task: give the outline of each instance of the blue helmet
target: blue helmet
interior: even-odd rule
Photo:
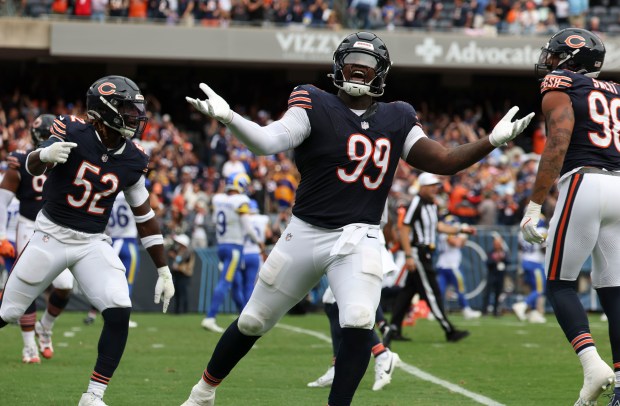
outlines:
[[[226,183],[225,190],[229,191],[233,190],[239,193],[246,193],[248,188],[251,181],[249,177],[246,173],[241,172],[235,173],[231,175],[227,178]]]
[[[250,213],[256,214],[259,213],[259,206],[257,201],[253,199],[250,199],[249,204]]]
[[[442,221],[446,224],[455,226],[460,224],[461,223],[460,219],[457,216],[450,214],[446,216],[445,216]]]

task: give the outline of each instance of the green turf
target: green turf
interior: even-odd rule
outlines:
[[[553,317],[548,315],[548,323],[543,325],[520,324],[511,314],[500,318],[484,318],[479,321],[465,321],[456,314],[452,319],[459,327],[469,329],[473,335],[459,343],[447,343],[437,322],[424,320],[404,329],[404,334],[412,338],[412,342],[395,342],[392,347],[406,363],[447,382],[505,405],[573,405],[581,385],[581,367]],[[123,359],[106,393],[105,400],[110,406],[141,405],[181,405],[201,375],[219,335],[205,331],[200,326],[201,315],[134,314],[131,318],[139,323],[138,328],[131,330]],[[329,364],[331,346],[321,338],[283,328],[275,328],[246,356],[218,390],[217,405],[270,405],[326,405],[328,389],[307,388],[306,384],[324,373]],[[56,323],[54,338],[56,354],[52,360],[43,360],[42,365],[22,365],[21,360],[21,339],[17,326],[7,326],[0,333],[0,405],[75,405],[85,389],[96,358],[96,349],[101,326],[101,316],[92,326],[83,326],[83,313],[65,313]],[[475,405],[481,403],[398,369],[391,383],[381,392],[371,391],[374,375],[372,362],[355,396],[353,405],[407,406],[412,405]],[[329,335],[327,320],[322,313],[303,316],[286,316],[282,324]],[[598,314],[591,317],[592,332],[602,356],[611,364],[606,323],[598,322]],[[232,315],[221,315],[217,323],[224,326],[234,319]]]

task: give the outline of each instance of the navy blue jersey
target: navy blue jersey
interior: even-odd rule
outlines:
[[[551,91],[561,91],[566,93],[570,98],[574,112],[574,127],[570,142],[561,171],[561,175],[581,166],[589,166],[613,170],[620,170],[620,140],[617,135],[620,128],[620,116],[617,111],[620,104],[620,86],[616,83],[598,80],[566,70],[557,70],[546,75],[541,85],[541,94]]]
[[[76,230],[91,233],[103,233],[106,227],[117,194],[129,186],[135,184],[147,170],[149,157],[130,140],[126,140],[117,148],[108,150],[100,140],[93,126],[74,116],[59,116],[51,127],[52,137],[41,145],[45,147],[60,140],[77,143],[77,147],[73,148],[66,163],[57,165],[49,174],[44,186],[44,202],[43,211],[54,223]]]
[[[19,169],[20,179],[19,185],[16,192],[16,198],[20,200],[19,211],[20,215],[30,220],[34,221],[43,204],[43,187],[47,177],[45,174],[37,176],[32,176],[26,169],[26,159],[29,152],[19,151],[15,151],[10,154],[18,159],[20,165]]]
[[[311,85],[303,85],[295,88],[289,99],[289,107],[300,107],[306,109],[312,131],[307,139],[295,149],[295,159],[301,178],[293,211],[294,215],[315,226],[332,229],[355,223],[379,224],[394,174],[402,154],[404,142],[414,125],[419,123],[413,106],[403,102],[385,103],[375,102],[361,117],[351,111],[338,96],[323,91]]]

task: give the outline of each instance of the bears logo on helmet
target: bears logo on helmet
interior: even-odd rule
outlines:
[[[88,117],[95,120],[101,120],[104,125],[117,131],[127,138],[139,137],[145,129],[148,119],[146,115],[145,100],[138,86],[131,80],[122,76],[106,76],[93,83],[87,92],[86,103]]]
[[[598,77],[604,61],[606,50],[604,45],[599,37],[593,33],[587,30],[578,28],[567,28],[558,32],[552,36],[547,44],[542,48],[538,63],[535,66],[536,73],[539,77],[543,77],[550,72],[556,69],[564,69],[583,74],[594,78]],[[554,56],[557,57],[557,61],[552,60]]]
[[[30,133],[34,146],[38,147],[41,143],[49,138],[51,134],[50,129],[56,117],[51,114],[42,114],[35,119],[32,124],[30,128]]]

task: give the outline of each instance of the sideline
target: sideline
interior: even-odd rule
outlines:
[[[399,367],[406,372],[418,378],[443,387],[451,391],[462,395],[469,398],[478,403],[488,406],[505,406],[505,405],[487,397],[467,390],[457,385],[434,376],[412,365],[408,364],[401,360]],[[319,332],[301,328],[285,324],[279,323],[274,327],[277,327],[294,332],[311,336],[327,343],[331,344],[331,337]]]

